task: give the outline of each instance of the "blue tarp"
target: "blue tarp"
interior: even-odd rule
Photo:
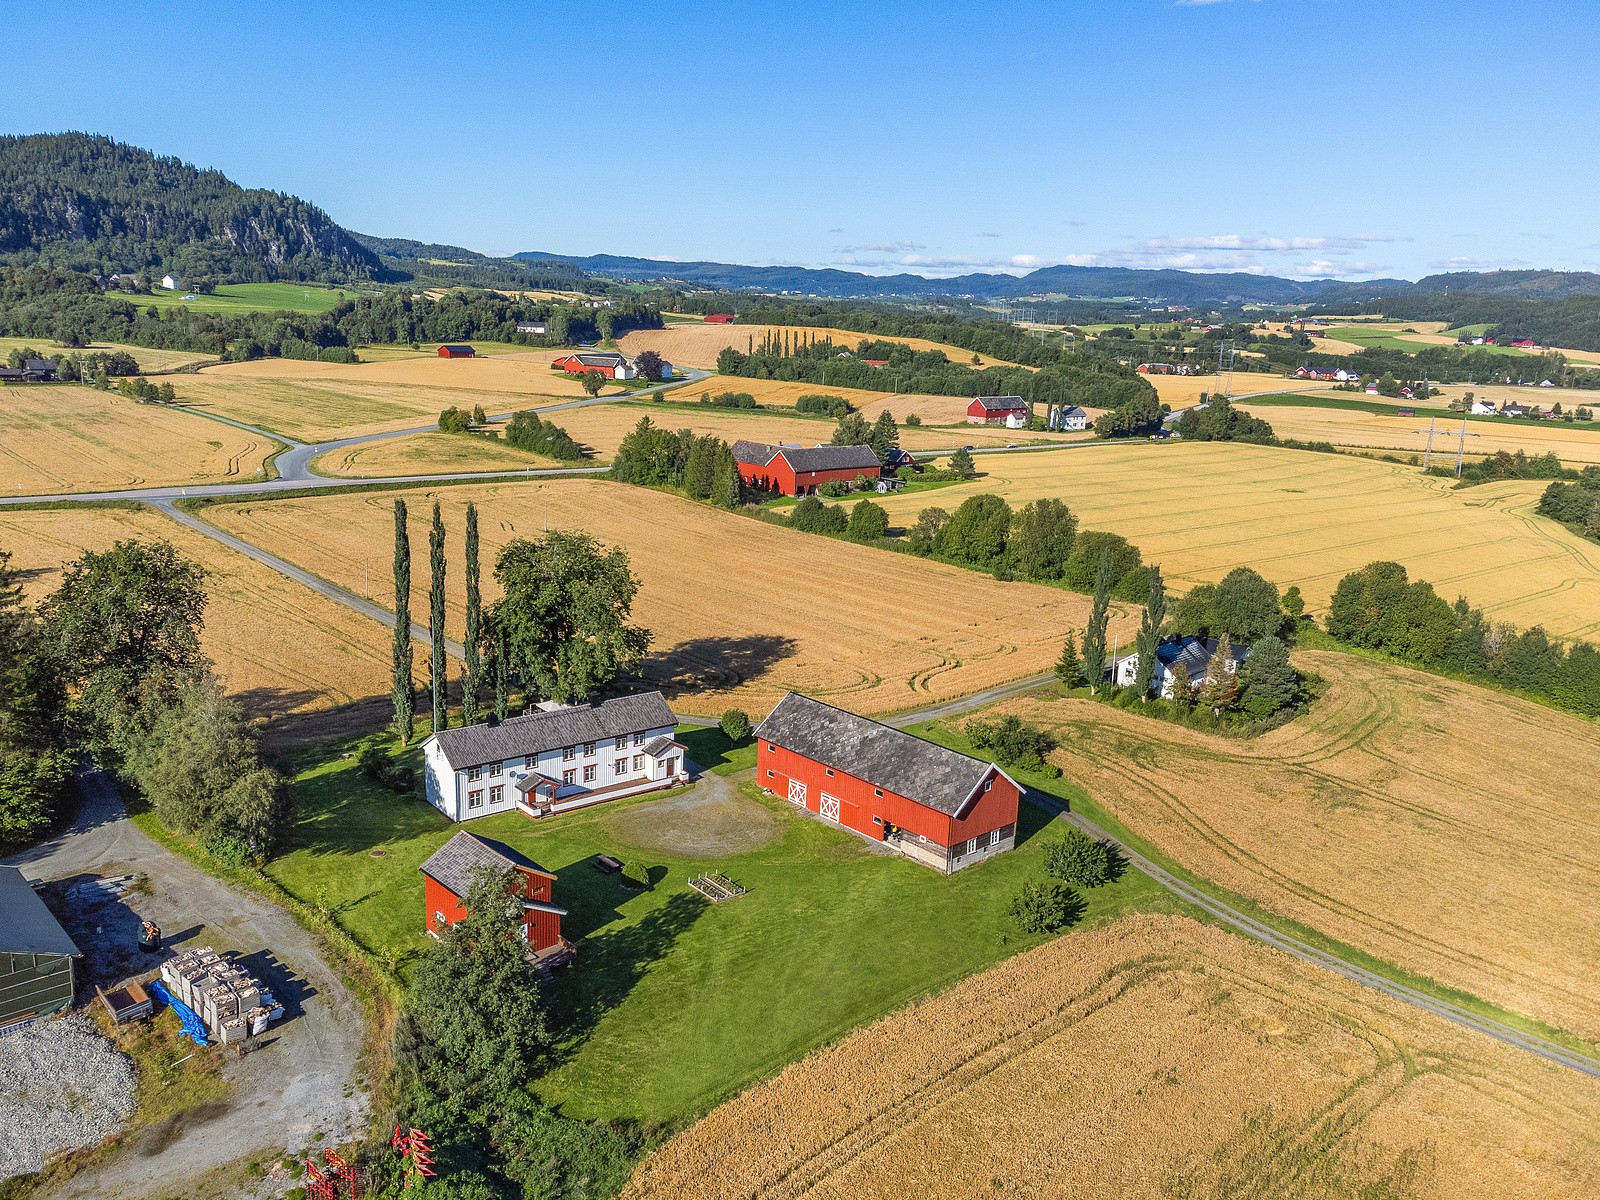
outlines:
[[[172,995],[162,982],[158,980],[151,983],[151,990],[179,1015],[182,1025],[182,1034],[191,1038],[197,1046],[204,1047],[208,1045],[204,1024],[196,1012]]]

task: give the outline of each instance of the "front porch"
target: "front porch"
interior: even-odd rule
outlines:
[[[536,819],[572,811],[653,791],[685,785],[691,781],[687,771],[680,769],[672,775],[663,774],[658,778],[647,777],[597,788],[578,791],[563,797],[538,789],[520,792],[515,802],[516,809],[529,817]]]

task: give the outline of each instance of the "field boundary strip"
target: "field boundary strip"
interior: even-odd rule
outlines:
[[[1130,864],[1181,899],[1203,911],[1239,933],[1419,1009],[1588,1076],[1600,1079],[1600,1059],[1452,1003],[1353,963],[1253,917],[1176,876],[1129,847],[1086,816],[1069,810],[1058,800],[1028,788],[1027,800],[1053,813],[1092,838],[1113,844]]]

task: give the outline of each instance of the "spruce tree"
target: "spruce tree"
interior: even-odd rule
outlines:
[[[738,509],[743,499],[742,490],[742,483],[737,464],[730,450],[724,445],[718,453],[710,499],[713,504],[724,509]]]
[[[1134,687],[1141,700],[1146,699],[1150,692],[1157,663],[1157,651],[1160,641],[1160,631],[1165,617],[1166,603],[1164,585],[1159,566],[1148,567],[1149,589],[1136,644],[1138,659]]]
[[[394,502],[394,561],[393,565],[395,608],[391,699],[393,703],[395,729],[402,742],[408,742],[411,736],[415,701],[412,668],[410,600],[411,576],[406,502],[398,497]]]
[[[431,663],[430,667],[432,726],[435,733],[447,727],[448,719],[446,710],[447,690],[444,622],[445,614],[445,560],[444,553],[445,535],[440,506],[436,500],[433,509],[430,537],[430,571],[431,575],[430,614]]]
[[[1082,680],[1082,667],[1078,652],[1076,634],[1069,630],[1065,639],[1062,652],[1054,669],[1058,678],[1064,686],[1070,688],[1076,686]]]
[[[466,511],[465,550],[466,625],[464,647],[463,718],[465,723],[474,724],[479,720],[478,704],[481,682],[480,642],[482,634],[481,589],[479,554],[479,534],[476,505],[469,502]]]
[[[1082,653],[1083,672],[1092,694],[1096,694],[1107,665],[1107,653],[1106,636],[1109,618],[1109,601],[1112,582],[1112,567],[1109,552],[1103,552],[1097,572],[1091,613],[1084,637]]]

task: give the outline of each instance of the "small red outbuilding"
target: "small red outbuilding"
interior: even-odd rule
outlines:
[[[735,315],[726,313],[706,314],[703,319],[704,323],[719,324],[732,324],[735,320]]]
[[[466,916],[464,901],[479,874],[485,871],[509,877],[510,892],[520,899],[523,909],[522,933],[531,950],[541,962],[565,961],[576,953],[576,947],[561,935],[561,920],[567,912],[552,903],[552,888],[557,876],[505,844],[460,830],[421,866],[425,885],[425,927],[434,937]]]
[[[1015,846],[1021,789],[1000,767],[918,738],[899,730],[791,691],[756,729],[758,784],[767,791],[948,875]]]
[[[469,358],[474,357],[475,353],[473,346],[462,344],[446,344],[439,346],[437,353],[439,357],[452,358]]]

